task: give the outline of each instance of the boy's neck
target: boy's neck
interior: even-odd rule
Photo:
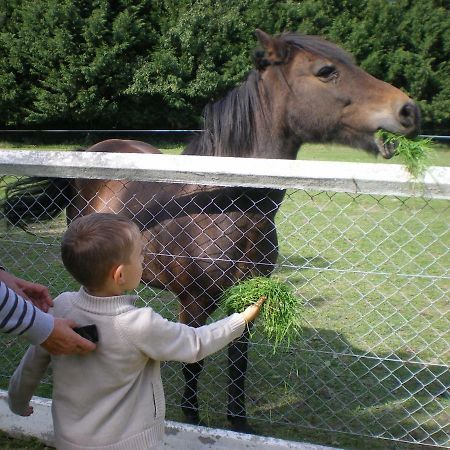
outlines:
[[[111,297],[123,295],[124,291],[120,289],[116,286],[115,287],[109,286],[104,286],[99,288],[89,289],[85,287],[84,288],[85,290],[89,295],[97,297]]]

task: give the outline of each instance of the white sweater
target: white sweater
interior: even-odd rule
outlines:
[[[160,372],[160,361],[166,360],[188,362],[195,362],[217,351],[242,334],[246,324],[241,314],[235,314],[211,324],[196,328],[166,320],[150,308],[138,308],[132,305],[137,298],[133,296],[101,297],[89,296],[82,287],[79,292],[66,292],[55,299],[53,312],[56,317],[66,317],[75,320],[80,326],[96,323],[99,334],[99,342],[95,351],[86,355],[51,356],[40,346],[30,347],[10,380],[9,393],[9,402],[11,410],[19,415],[23,413],[48,366],[52,361],[53,377],[53,401],[52,408],[56,445],[59,450],[134,450],[147,449],[162,440],[164,431],[165,401]]]

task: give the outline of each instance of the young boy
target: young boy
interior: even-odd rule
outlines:
[[[140,281],[143,269],[143,242],[138,227],[128,219],[117,215],[98,213],[79,218],[70,225],[62,240],[62,257],[65,267],[82,286],[78,292],[65,292],[54,300],[53,315],[68,318],[82,325],[95,324],[98,330],[99,340],[96,350],[86,355],[52,356],[39,346],[30,347],[10,380],[9,393],[9,406],[14,413],[25,416],[32,414],[33,410],[29,402],[48,366],[52,362],[53,384],[53,402],[52,409],[56,448],[68,450],[94,449],[109,450],[145,450],[156,447],[162,441],[164,433],[165,402],[160,372],[160,360],[195,362],[217,351],[242,334],[247,322],[254,320],[259,312],[261,302],[217,322],[197,328],[166,320],[150,308],[138,308],[133,306],[136,296],[122,295],[126,291],[135,289]]]

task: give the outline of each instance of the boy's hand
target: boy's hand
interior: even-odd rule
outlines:
[[[97,346],[95,344],[77,334],[72,329],[78,325],[73,320],[56,318],[54,320],[54,328],[50,336],[40,345],[53,355],[83,354],[94,350]]]
[[[32,415],[34,411],[32,406],[28,405],[24,413],[20,415],[26,417]]]
[[[259,314],[262,305],[266,300],[267,299],[265,296],[261,296],[259,300],[255,303],[254,304],[249,306],[241,313],[246,323],[252,322]]]

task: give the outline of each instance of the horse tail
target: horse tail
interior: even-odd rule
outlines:
[[[24,228],[29,224],[43,221],[47,221],[56,217],[69,205],[72,196],[71,192],[69,179],[60,178],[24,177],[6,186],[4,199],[0,203],[0,207],[9,223]]]

